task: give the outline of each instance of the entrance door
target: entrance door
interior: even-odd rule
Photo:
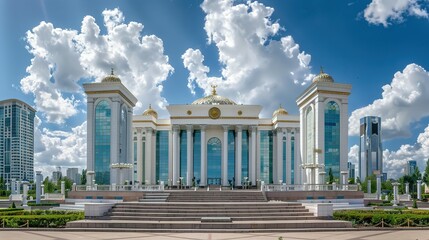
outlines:
[[[213,137],[208,140],[207,145],[207,184],[210,185],[220,185],[221,183],[221,153],[222,151],[221,146],[221,142],[218,137]]]

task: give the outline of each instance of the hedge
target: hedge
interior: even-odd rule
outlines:
[[[383,221],[385,225],[396,226],[402,226],[410,224],[412,226],[425,226],[429,225],[429,212],[422,210],[392,210],[388,211],[380,210],[344,210],[340,211],[335,211],[333,215],[334,219],[338,220],[342,220],[351,221],[354,225],[369,226],[375,226],[379,224]]]
[[[84,219],[84,215],[83,212],[74,212],[73,214],[59,215],[27,215],[5,216],[0,216],[0,221],[1,227],[12,228],[27,227],[50,228],[54,228],[65,227],[67,222]]]

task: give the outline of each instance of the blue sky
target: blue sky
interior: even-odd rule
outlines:
[[[97,81],[113,67],[126,85],[135,86],[134,93],[141,100],[134,112],[139,115],[150,103],[165,117],[164,105],[189,103],[205,94],[211,82],[219,85],[218,93],[242,103],[260,104],[264,106],[263,117],[268,117],[280,103],[292,114],[299,113],[294,100],[307,86],[313,75],[319,72],[320,66],[338,82],[353,84],[349,101],[350,128],[349,132],[350,160],[356,162],[358,141],[356,121],[363,115],[379,115],[383,119],[385,167],[391,177],[399,176],[407,159],[417,160],[422,171],[429,156],[429,109],[425,105],[429,100],[429,77],[428,70],[429,38],[428,1],[387,0],[357,1],[289,1],[269,0],[256,2],[238,1],[120,1],[0,1],[0,70],[2,74],[0,93],[1,99],[20,98],[38,109],[37,117],[35,168],[47,173],[56,166],[69,167],[85,165],[86,151],[85,99],[80,85],[85,82]],[[105,45],[88,34],[84,33],[99,28],[98,36],[107,38]],[[112,32],[123,31],[114,38]],[[133,46],[121,51],[117,50],[129,45]],[[136,35],[141,45],[134,43]],[[102,53],[107,49],[115,53]]]

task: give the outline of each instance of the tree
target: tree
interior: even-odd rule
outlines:
[[[334,177],[332,171],[332,170],[333,169],[329,168],[328,177],[328,184],[332,184],[334,181]]]
[[[373,175],[369,176],[366,177],[364,182],[361,183],[361,187],[362,191],[367,192],[367,186],[368,180],[371,180],[371,193],[375,193],[376,191],[376,177],[373,173]]]
[[[45,192],[46,193],[53,193],[56,189],[56,185],[50,181],[49,182],[49,177],[46,177],[44,181],[43,181]]]
[[[81,185],[86,185],[87,180],[86,177],[87,170],[86,169],[82,169],[81,180]]]
[[[428,187],[429,185],[429,160],[428,158],[425,170],[423,176],[423,181]]]

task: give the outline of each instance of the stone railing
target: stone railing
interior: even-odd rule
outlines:
[[[98,185],[96,184],[92,186],[82,185],[75,185],[74,188],[75,191],[163,191],[164,189],[164,185],[118,185],[114,184],[110,185]]]
[[[52,193],[45,193],[44,196],[45,196],[45,200],[64,200],[65,198],[64,194]]]
[[[265,191],[358,191],[358,185],[346,184],[348,185],[330,184],[310,184],[298,185],[278,184],[271,184],[267,185],[263,185],[262,190]]]

